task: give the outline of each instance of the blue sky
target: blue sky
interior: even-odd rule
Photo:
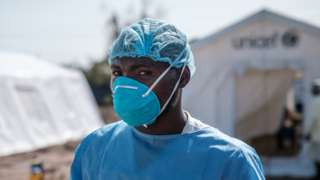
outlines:
[[[0,0],[0,51],[12,51],[33,54],[58,63],[63,63],[67,64],[71,62],[78,64],[85,65],[104,56],[109,44],[107,40],[108,28],[106,22],[111,13],[117,13],[121,18],[123,24],[128,21],[134,20],[138,15],[141,9],[141,4],[149,4],[149,14],[162,18],[176,25],[189,36],[190,39],[196,37],[202,37],[221,29],[263,8],[266,8],[312,24],[320,27],[320,0],[242,0],[240,1],[222,0],[124,0],[19,0]]]

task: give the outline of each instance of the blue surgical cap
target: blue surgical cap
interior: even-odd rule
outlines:
[[[186,35],[177,29],[174,25],[170,24],[154,19],[149,18],[145,18],[123,29],[120,34],[114,42],[109,52],[109,64],[111,64],[113,59],[117,58],[126,57],[135,57],[137,58],[142,57],[146,57],[158,62],[164,62],[168,63],[174,67],[179,68],[186,64],[189,69],[192,77],[195,72],[195,67],[193,55],[190,47],[188,43]]]

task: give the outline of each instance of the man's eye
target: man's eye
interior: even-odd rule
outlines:
[[[113,71],[112,74],[114,76],[120,76],[122,74],[118,71]]]
[[[151,75],[151,71],[139,71],[139,73],[138,71],[139,75],[143,76],[147,75]]]

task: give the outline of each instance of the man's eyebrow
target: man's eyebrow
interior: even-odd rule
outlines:
[[[143,61],[135,60],[134,62],[130,62],[126,65],[125,65],[126,63],[122,65],[117,63],[111,64],[110,68],[111,67],[113,69],[119,69],[123,66],[125,66],[129,69],[127,70],[133,71],[139,68],[150,68],[150,69],[155,66],[154,65],[152,62],[147,61]]]
[[[151,65],[143,63],[137,63],[139,64],[135,64],[131,66],[130,65],[130,70],[133,71],[139,68],[150,68],[151,66]]]
[[[119,65],[112,64],[110,67],[113,68],[120,68]]]

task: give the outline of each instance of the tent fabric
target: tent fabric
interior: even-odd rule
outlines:
[[[197,117],[207,123],[220,129],[230,135],[235,135],[235,128],[237,120],[236,115],[237,108],[236,103],[237,99],[236,94],[236,77],[240,77],[252,69],[259,71],[263,71],[290,70],[304,74],[299,81],[299,87],[302,89],[299,98],[303,102],[306,112],[303,117],[305,120],[304,124],[310,124],[308,112],[311,96],[308,91],[310,85],[313,79],[320,77],[319,70],[320,66],[319,55],[318,36],[320,33],[320,29],[295,20],[290,18],[285,18],[268,10],[264,10],[237,23],[228,27],[221,31],[195,41],[191,45],[195,58],[195,62],[198,69],[193,78],[184,90],[183,102],[183,106]],[[240,49],[234,48],[232,42],[236,39],[245,39],[251,42],[265,40],[271,36],[274,32],[278,37],[275,43],[264,47],[259,47],[251,46]],[[289,47],[285,46],[281,35],[291,31],[293,28],[297,34],[298,41],[295,47]],[[284,83],[283,92],[273,92],[276,94],[270,94],[280,103],[271,108],[281,107],[280,100],[284,100],[284,98],[275,98],[287,90],[287,83],[292,77],[288,76]],[[278,103],[270,100],[259,102],[270,109],[269,103]],[[254,112],[263,112],[255,109],[251,114],[247,114],[248,118],[252,116],[262,115],[261,113],[254,115]],[[282,114],[277,110],[277,119]],[[274,131],[275,128],[270,128],[268,132]],[[291,87],[295,85],[291,83]]]
[[[286,100],[286,95],[290,88],[295,77],[295,70],[285,69],[281,70],[269,70],[265,71],[257,70],[250,70],[242,76],[236,76],[236,109],[235,135],[242,139],[247,140],[251,137],[256,137],[261,135],[272,134],[276,132],[279,129]]]
[[[60,144],[69,140],[78,139],[82,137],[103,124],[99,116],[92,96],[87,83],[82,74],[74,70],[69,70],[55,65],[38,58],[26,55],[0,52],[0,57],[0,152],[0,156],[8,155],[33,150],[51,145]]]
[[[40,79],[55,76],[78,76],[78,73],[74,70],[67,70],[51,63],[43,59],[42,59],[24,54],[11,53],[5,52],[0,52],[1,63],[0,70],[0,75],[2,76],[19,77],[27,78],[27,77]]]
[[[310,115],[310,103],[312,99],[310,89],[313,81],[320,78],[319,43],[320,28],[269,11],[263,10],[249,17],[216,33],[195,41],[191,45],[196,63],[197,71],[183,92],[183,105],[191,114],[207,124],[213,126],[230,135],[247,140],[263,134],[274,132],[280,123],[286,98],[291,86],[295,93],[295,97],[303,105],[302,126],[302,133],[307,133],[307,127],[311,126]],[[312,161],[307,157],[306,142],[302,140],[302,149],[299,154],[308,162],[304,163],[295,163],[296,169],[311,169],[305,174],[312,175],[314,171]],[[282,171],[281,166],[270,165],[270,169],[274,168],[290,176],[289,171]],[[236,41],[246,44],[241,47],[233,45]],[[286,40],[288,34],[293,37],[289,44]],[[297,72],[301,77],[294,77]],[[273,174],[273,170],[266,172]],[[271,157],[263,161],[268,161]],[[292,163],[286,160],[287,163]]]

